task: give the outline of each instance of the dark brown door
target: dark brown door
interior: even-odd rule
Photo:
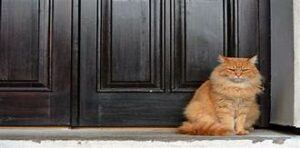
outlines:
[[[70,121],[70,107],[71,45],[71,1],[65,0],[54,1],[52,0],[1,0],[0,10],[1,14],[0,29],[0,121],[0,125],[69,125]]]
[[[220,54],[235,56],[251,56],[258,54],[262,57],[266,56],[268,48],[267,9],[268,1],[250,0],[235,1],[227,0],[81,0],[80,57],[80,114],[79,124],[83,126],[177,126],[183,119],[183,108],[192,96],[193,91],[207,79],[211,71],[217,64],[216,57]],[[267,72],[266,61],[262,60],[260,64],[262,71]],[[266,108],[263,112],[267,112]]]

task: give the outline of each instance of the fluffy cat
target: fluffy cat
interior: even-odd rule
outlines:
[[[220,55],[219,60],[220,64],[215,68],[211,74],[210,79],[203,83],[201,87],[197,89],[192,99],[187,106],[184,113],[187,119],[178,129],[178,132],[183,134],[198,135],[230,135],[234,134],[241,135],[246,135],[260,116],[259,106],[256,102],[256,95],[262,92],[262,84],[261,80],[262,78],[258,70],[255,65],[257,62],[257,56],[250,58],[236,58],[224,57]]]

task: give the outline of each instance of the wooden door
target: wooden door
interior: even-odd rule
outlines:
[[[268,37],[267,21],[268,1],[250,0],[233,1],[229,0],[81,0],[80,25],[80,89],[79,125],[84,126],[178,126],[183,119],[183,109],[192,96],[194,90],[202,84],[208,77],[213,68],[218,64],[216,59],[219,54],[234,56],[251,56],[258,54],[262,57],[266,56],[268,51]],[[268,74],[267,59],[260,64],[264,72]],[[263,113],[269,112],[266,108]],[[266,121],[268,117],[263,117]],[[268,99],[267,95],[263,98]]]
[[[69,125],[70,121],[70,114],[71,58],[71,1],[65,0],[53,1],[55,0],[0,0],[0,11],[1,15],[0,26],[0,116],[0,125]]]

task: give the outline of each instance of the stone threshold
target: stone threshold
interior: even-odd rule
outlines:
[[[271,146],[289,147],[300,147],[300,136],[294,134],[264,129],[259,129],[246,136],[231,136],[227,137],[209,136],[194,136],[177,134],[174,128],[80,128],[76,129],[62,128],[52,128],[30,127],[2,127],[0,130],[0,148],[11,147],[33,148],[37,147],[41,147],[45,148],[50,147],[61,147],[66,148],[71,147],[73,148],[82,147],[125,148],[129,148],[168,147],[188,147],[192,148],[197,147],[242,147],[240,146],[253,147],[262,146],[267,147]]]

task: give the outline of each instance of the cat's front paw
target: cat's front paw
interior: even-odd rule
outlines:
[[[236,130],[236,135],[245,135],[249,134],[249,131],[247,130],[238,130],[237,132]]]
[[[255,130],[254,129],[253,127],[248,127],[250,128],[246,128],[247,130],[251,132]]]
[[[228,130],[221,135],[223,136],[233,136],[235,134],[234,130]]]

